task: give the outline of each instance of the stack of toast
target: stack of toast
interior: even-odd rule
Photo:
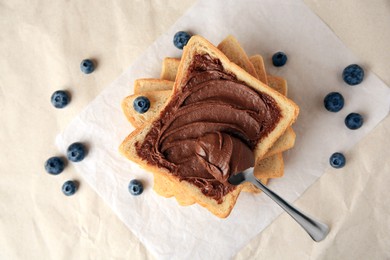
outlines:
[[[193,36],[185,48],[181,59],[168,57],[163,60],[161,79],[153,79],[149,78],[137,79],[134,83],[134,93],[123,100],[122,105],[123,112],[129,121],[136,129],[123,142],[120,147],[121,153],[129,159],[149,170],[154,174],[154,190],[160,195],[166,197],[175,197],[180,205],[185,206],[197,203],[205,207],[215,215],[222,218],[227,217],[233,208],[240,191],[259,193],[258,189],[250,183],[244,183],[236,187],[223,196],[222,200],[217,201],[207,196],[196,186],[179,178],[163,167],[149,162],[140,156],[136,149],[138,144],[144,141],[151,129],[162,116],[162,112],[168,110],[176,95],[180,95],[195,55],[207,55],[218,60],[226,72],[234,76],[238,80],[258,92],[267,94],[275,101],[280,110],[281,116],[275,127],[265,137],[258,141],[253,150],[255,160],[254,167],[254,175],[266,184],[269,179],[283,177],[284,171],[283,152],[294,146],[296,136],[291,126],[298,114],[299,110],[295,103],[287,98],[287,83],[283,78],[271,75],[266,72],[262,56],[258,55],[248,57],[238,41],[232,36],[228,36],[216,47],[200,36]],[[134,100],[141,95],[150,99],[150,109],[144,113],[138,113],[133,106]]]

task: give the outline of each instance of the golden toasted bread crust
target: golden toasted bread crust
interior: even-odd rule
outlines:
[[[218,45],[218,49],[225,54],[228,59],[242,68],[254,77],[258,79],[258,76],[254,67],[243,49],[236,38],[231,35],[229,35]]]
[[[161,79],[146,78],[143,78],[135,80],[134,85],[134,94],[137,94],[145,92],[157,91],[168,90],[172,90],[174,82],[172,81]]]
[[[122,102],[121,106],[124,113],[126,117],[129,121],[134,127],[139,127],[141,126],[155,117],[158,116],[161,110],[168,98],[171,94],[172,90],[164,90],[160,91],[155,91],[145,92],[128,96]],[[148,111],[141,114],[134,110],[133,103],[136,98],[141,96],[144,96],[148,98],[150,102],[150,107]]]
[[[162,79],[170,81],[175,81],[177,74],[178,67],[180,63],[180,59],[178,58],[177,58],[168,57],[164,58],[162,67],[161,76],[160,75],[161,79]]]
[[[259,80],[265,84],[269,86],[267,77],[264,63],[263,59],[261,55],[254,55],[249,58],[250,62],[252,63],[255,70],[257,74]]]
[[[285,96],[287,96],[287,81],[284,79],[280,77],[268,74],[267,75],[268,85],[280,93]]]

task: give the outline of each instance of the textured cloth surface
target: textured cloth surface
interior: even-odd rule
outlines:
[[[87,184],[82,182],[77,195],[66,198],[61,192],[61,184],[69,179],[80,178],[70,163],[61,175],[51,176],[44,172],[43,164],[48,157],[58,154],[54,141],[56,135],[92,100],[188,9],[195,1],[41,1],[5,1],[0,2],[0,142],[2,146],[0,196],[0,259],[87,259],[137,259],[154,258]],[[348,153],[348,166],[340,170],[330,170],[305,193],[296,203],[301,208],[332,221],[332,231],[327,240],[318,244],[311,241],[286,214],[282,215],[238,253],[237,259],[257,258],[274,259],[342,259],[389,258],[390,232],[390,198],[385,196],[390,179],[389,148],[390,116]],[[390,86],[390,77],[388,73],[390,54],[386,49],[390,44],[390,15],[387,1],[380,0],[356,4],[351,0],[344,0],[339,2],[306,0],[306,4],[325,21],[345,44],[375,73]],[[54,109],[50,103],[50,95],[57,89],[67,89],[73,96],[69,106],[63,110]],[[95,58],[98,62],[96,73],[88,75],[80,74],[79,65],[83,58]]]

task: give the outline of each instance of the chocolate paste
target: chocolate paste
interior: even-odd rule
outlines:
[[[208,55],[196,55],[189,69],[187,78],[180,91],[175,93],[170,102],[161,114],[160,119],[154,122],[149,132],[142,143],[136,143],[136,150],[139,156],[151,164],[166,168],[182,181],[186,181],[198,186],[205,195],[213,198],[221,204],[223,196],[235,188],[226,181],[230,175],[244,170],[254,165],[253,150],[258,142],[272,131],[281,116],[280,110],[273,98],[266,94],[257,92],[229,73],[225,72],[219,60],[213,59]]]

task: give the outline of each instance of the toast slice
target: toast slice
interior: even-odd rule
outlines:
[[[260,79],[259,78],[253,65],[250,61],[246,53],[239,43],[237,39],[231,35],[229,35],[218,45],[218,49],[222,51],[227,57],[230,60],[235,63],[240,67],[242,68],[254,77],[258,79]]]
[[[181,59],[177,58],[167,57],[163,59],[161,75],[161,79],[164,80],[172,80],[172,82],[174,82]],[[173,81],[172,79],[173,77]]]
[[[284,162],[282,153],[278,153],[274,155],[261,160],[257,160],[255,164],[254,170],[254,174],[256,178],[260,179],[261,181],[265,179],[267,180],[270,178],[278,178],[283,176],[284,172]],[[244,183],[246,184],[241,191],[255,193],[259,193],[261,192],[257,187],[250,183]],[[265,184],[267,183],[262,182]]]
[[[293,123],[297,116],[299,109],[293,102],[270,88],[248,74],[235,64],[229,61],[226,56],[206,40],[199,36],[193,36],[187,46],[185,47],[172,94],[166,103],[162,114],[157,118],[147,123],[130,134],[121,145],[120,150],[126,157],[138,163],[147,169],[168,179],[173,182],[173,185],[178,185],[188,194],[195,199],[197,203],[205,207],[217,216],[222,217],[228,216],[235,203],[237,197],[241,190],[241,185],[224,194],[222,200],[218,201],[203,194],[201,190],[196,186],[186,181],[182,181],[166,168],[158,166],[142,158],[139,151],[137,151],[137,145],[144,142],[153,127],[159,124],[159,119],[163,113],[175,113],[169,110],[170,107],[183,90],[191,67],[197,56],[205,57],[205,55],[210,58],[217,61],[222,67],[224,73],[234,76],[238,80],[255,91],[271,97],[273,101],[280,111],[280,115],[279,120],[269,133],[261,138],[256,144],[253,150],[255,157],[262,157],[282,133]]]
[[[268,74],[267,75],[268,85],[280,93],[286,96],[287,96],[288,93],[287,82],[284,78]]]
[[[175,81],[176,76],[177,74],[178,66],[180,62],[180,59],[178,58],[167,57],[163,59],[163,64],[160,78],[163,79],[170,81]]]
[[[257,74],[259,80],[266,84],[267,85],[269,85],[265,68],[264,61],[261,55],[253,55],[255,56],[251,56],[249,59],[253,66]]]
[[[188,206],[193,204],[196,202],[194,198],[185,193],[185,192],[180,186],[176,186],[175,187],[174,182],[168,181],[170,180],[166,178],[161,175],[157,174],[154,174],[154,184],[153,188],[157,194],[164,197],[169,198],[174,196],[178,203],[182,206]]]
[[[265,83],[269,81],[269,86],[286,96],[287,94],[287,82],[283,78],[266,74],[264,62],[262,56],[258,55],[255,55],[249,58],[248,57],[243,49],[237,39],[230,35],[217,46],[221,51],[229,54],[228,58],[245,70],[250,70],[254,69],[256,72],[255,74],[261,82]],[[295,143],[295,134],[291,127],[281,136],[281,140],[275,143],[275,147],[272,147],[266,155],[266,157],[271,156],[279,152],[282,152],[293,147]],[[158,79],[140,79],[139,82],[136,81],[135,85],[146,85],[145,89],[163,90],[168,89],[170,84],[174,85],[172,81],[167,81],[163,76],[163,80],[159,81]],[[163,61],[162,71],[161,75],[170,75],[169,78],[176,78],[177,69],[180,63],[180,59],[167,57]],[[145,120],[148,120],[154,116],[154,114],[147,116],[144,114],[139,114],[131,109],[125,112],[126,115],[131,122],[140,117],[137,121],[139,124],[134,126],[136,127],[141,125]],[[150,110],[148,114],[157,112],[154,108]],[[134,100],[134,98],[130,96],[126,102]],[[167,94],[162,93],[161,98],[165,98]],[[135,90],[135,94],[140,93]],[[132,108],[128,104],[127,107]],[[158,86],[159,82],[161,86]]]
[[[266,178],[267,175],[271,175],[269,177],[277,176],[279,177],[283,176],[284,170],[283,156],[280,153],[294,146],[295,138],[295,134],[290,126],[286,131],[274,144],[264,157],[265,161],[257,161],[255,167],[254,172],[255,176],[261,180],[264,184],[268,183],[269,178]],[[176,191],[171,183],[168,183],[167,179],[155,177],[154,180],[154,190],[160,195],[168,198],[174,196],[175,198],[181,206],[185,206],[194,204],[195,200],[186,196],[185,197],[181,191]],[[250,58],[259,78],[263,83],[267,82],[267,75],[265,71],[265,67],[261,55],[256,55]],[[250,183],[245,183],[242,192],[260,193],[260,190]],[[179,59],[164,59],[164,63],[171,63],[162,67],[169,68],[178,67],[179,63]],[[273,85],[281,84],[285,84],[285,81],[276,81]],[[284,87],[282,86],[276,88],[278,91]],[[152,110],[151,113],[156,113],[157,111]],[[236,48],[232,44],[231,48]],[[235,63],[236,58],[233,57]],[[145,95],[141,93],[135,93],[138,94]],[[155,82],[151,82],[152,85]],[[163,98],[166,95],[162,95]]]
[[[169,80],[156,79],[150,78],[141,78],[143,79],[139,79],[135,80],[134,85],[134,94],[139,94],[139,93],[155,91],[172,90],[174,82]]]
[[[284,171],[283,164],[283,159],[281,155],[277,156],[273,156],[277,153],[279,153],[291,148],[294,144],[295,138],[295,134],[292,130],[292,128],[288,128],[286,132],[285,132],[263,158],[269,158],[263,163],[260,161],[257,162],[255,168],[255,175],[259,178],[261,177],[265,180],[269,180],[264,178],[267,174],[273,176],[282,176]],[[260,55],[255,55],[249,59],[253,66],[259,78],[263,83],[267,82],[267,77],[264,64],[263,59]],[[167,89],[170,87],[164,88],[167,83],[174,83],[170,81],[161,80],[161,86],[158,86],[159,79],[139,79],[143,84],[138,84],[146,90],[150,90],[157,89],[155,90]],[[179,192],[173,192],[171,187],[165,194],[161,194],[161,187],[158,185],[165,185],[160,183],[159,178],[154,183],[154,187],[157,193],[163,196],[168,197],[175,196],[180,205],[194,204],[188,202],[188,198],[183,199]],[[180,62],[180,60],[175,58],[166,58],[164,61],[162,75],[171,75],[175,73]],[[227,46],[224,47],[232,50],[231,53],[240,53],[244,60],[242,63],[241,67],[248,67],[248,58],[242,49],[237,40],[233,41],[229,41]],[[286,82],[281,77],[275,80],[272,86],[285,95],[287,94],[283,90],[287,90]],[[244,186],[243,191],[250,192],[259,192],[259,190],[254,186],[247,183]],[[229,58],[230,60],[237,64],[239,61],[239,56],[234,55]],[[142,94],[137,88],[134,93]],[[168,68],[174,72],[164,71]],[[151,110],[152,114],[158,111]]]
[[[141,127],[144,123],[149,121],[157,115],[158,115],[161,110],[171,94],[173,90],[162,90],[160,91],[155,91],[145,92],[138,94],[131,95],[125,98],[122,102],[121,106],[124,113],[129,122],[135,127]],[[148,98],[150,102],[150,107],[147,113],[140,113],[136,112],[133,106],[134,100],[140,96],[144,96]]]

